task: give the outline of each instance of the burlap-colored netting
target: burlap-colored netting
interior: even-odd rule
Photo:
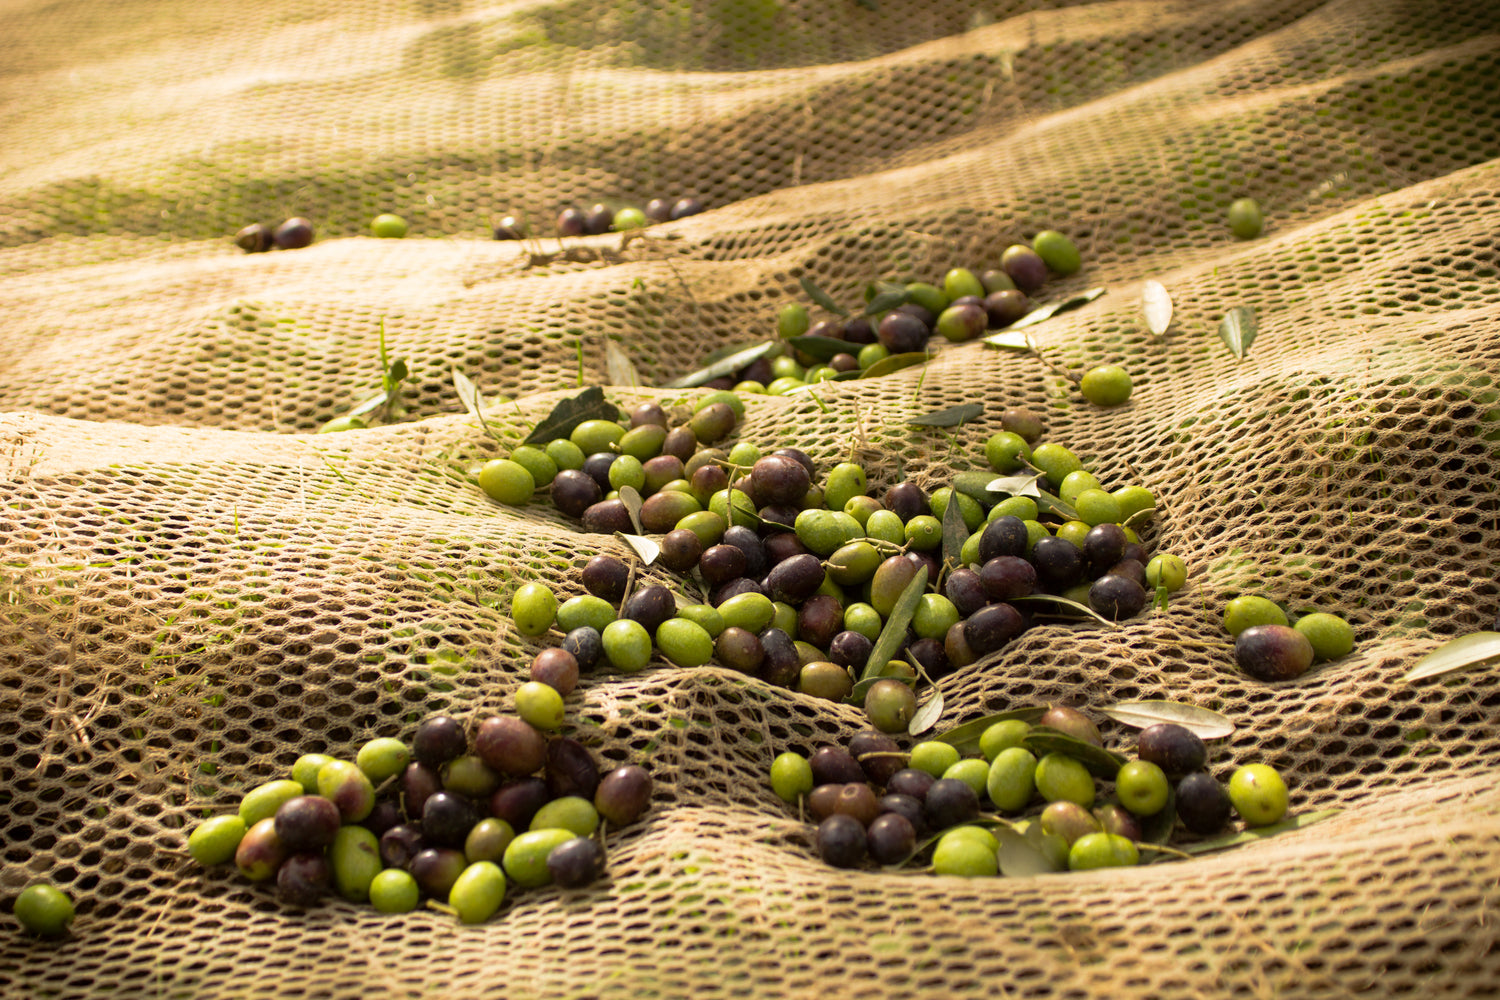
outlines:
[[[0,994],[9,997],[1207,997],[1492,996],[1500,986],[1500,682],[1492,669],[1411,685],[1401,675],[1442,638],[1494,626],[1500,515],[1500,5],[1409,0],[1063,3],[818,0],[587,0],[484,5],[475,1],[7,5],[0,57],[0,443],[7,464],[0,532],[0,895],[50,877],[79,903],[74,936],[59,945],[0,934]],[[512,443],[567,390],[606,379],[604,339],[617,339],[649,386],[680,376],[710,349],[766,335],[803,274],[848,302],[874,277],[933,280],[951,266],[993,266],[1004,246],[1052,226],[1076,237],[1086,264],[1048,296],[1103,285],[1105,297],[1034,331],[1051,365],[1125,364],[1138,388],[1125,408],[1090,408],[1037,358],[972,346],[945,349],[927,370],[749,403],[742,439],[803,448],[823,465],[864,448],[877,482],[975,467],[1005,405],[1034,407],[1107,485],[1144,482],[1163,502],[1149,541],[1188,560],[1193,588],[1118,629],[1051,623],[944,681],[947,725],[1021,704],[1172,698],[1217,708],[1239,723],[1216,761],[1265,760],[1289,775],[1294,811],[1344,810],[1314,829],[1185,863],[1017,880],[968,881],[827,868],[764,777],[774,753],[848,739],[862,714],[713,669],[586,677],[569,713],[604,760],[647,762],[659,790],[649,819],[611,839],[611,877],[585,892],[526,891],[479,929],[427,910],[394,918],[341,902],[294,914],[229,870],[201,871],[183,853],[185,828],[313,749],[343,754],[439,710],[469,718],[505,706],[534,649],[508,621],[508,595],[525,578],[577,595],[579,566],[602,545],[544,503],[501,509],[465,480],[470,466],[500,451],[463,412],[449,375],[458,366],[494,397],[490,420]],[[1290,684],[1262,685],[1238,674],[1218,619],[1225,599],[1247,589],[1354,622],[1357,651]],[[560,207],[689,195],[710,208],[623,248],[617,235],[570,241],[603,259],[546,261],[559,244],[494,242],[489,227],[515,213],[545,232]],[[305,434],[378,389],[381,324],[391,353],[410,362],[406,422],[347,435]],[[245,256],[228,239],[242,224],[309,216],[319,240],[304,250]],[[1164,340],[1147,333],[1138,304],[1146,278],[1166,284],[1178,311]],[[1214,334],[1235,305],[1257,307],[1260,335],[1242,362]],[[954,433],[906,427],[904,418],[977,399],[988,412]],[[1266,234],[1238,242],[1223,221],[1229,201],[1248,194],[1267,209]],[[378,211],[403,213],[413,233],[401,242],[363,235]],[[691,393],[617,389],[614,400],[689,401]]]

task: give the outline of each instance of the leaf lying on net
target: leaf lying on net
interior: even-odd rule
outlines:
[[[611,338],[606,337],[604,341],[606,360],[606,373],[611,386],[638,387],[642,384],[638,372],[625,349]]]
[[[909,294],[905,288],[882,290],[871,298],[860,315],[866,317],[877,315],[893,309],[905,303],[909,299]]]
[[[948,743],[958,749],[961,755],[979,752],[979,741],[984,731],[997,722],[1012,720],[1019,720],[1031,724],[1041,719],[1048,709],[1044,707],[1025,707],[982,717],[962,724],[933,737],[934,740]]]
[[[849,316],[848,311],[840,306],[824,291],[808,278],[804,276],[799,279],[799,283],[806,294],[818,305],[827,311],[842,317]]]
[[[1093,774],[1101,779],[1113,781],[1127,760],[1124,756],[1075,738],[1063,732],[1044,726],[1034,726],[1022,740],[1022,744],[1039,758],[1053,752],[1062,753],[1079,761]]]
[[[953,407],[909,419],[905,423],[912,425],[942,428],[955,427],[980,416],[984,410],[983,404],[976,402]]]
[[[1148,280],[1144,286],[1142,295],[1143,307],[1148,328],[1151,333],[1159,337],[1165,334],[1170,325],[1173,311],[1173,302],[1166,288],[1158,281]]]
[[[929,569],[924,565],[919,567],[916,574],[903,590],[888,617],[868,658],[860,679],[879,677],[905,638],[907,628],[926,587]]]
[[[1219,335],[1223,341],[1238,358],[1245,357],[1258,332],[1256,312],[1253,307],[1239,306],[1230,310],[1222,319],[1219,328]]]
[[[1037,485],[1042,475],[1020,475],[1004,476],[991,479],[986,483],[986,488],[989,492],[1004,493],[1010,496],[1032,497],[1036,498],[1041,496],[1041,492]]]
[[[1233,721],[1216,712],[1188,704],[1162,700],[1145,700],[1119,703],[1100,710],[1107,716],[1122,724],[1141,729],[1160,723],[1174,723],[1190,730],[1202,740],[1220,739],[1231,735],[1235,729]]]
[[[383,391],[366,400],[354,408],[347,412],[346,416],[359,416],[376,408],[386,401],[388,397],[388,392]]]
[[[499,440],[498,435],[489,427],[482,414],[482,403],[478,389],[475,383],[456,367],[452,372],[452,379],[457,393],[467,412],[473,417],[478,420],[482,428],[494,439]]]
[[[970,534],[962,513],[962,508],[957,499],[957,490],[950,494],[944,513],[942,524],[942,548],[943,560],[953,566],[959,565],[962,549]]]
[[[1025,601],[1048,602],[1069,607],[1097,620],[1103,624],[1112,628],[1117,626],[1116,622],[1102,616],[1086,605],[1061,596],[1042,594],[1032,594],[1020,597],[1012,598],[1010,602]]]
[[[619,488],[618,495],[620,500],[626,509],[637,534],[641,534],[643,530],[640,515],[643,500],[638,491],[632,486],[626,485]]]
[[[1101,287],[1096,287],[1057,302],[1038,307],[1010,325],[1009,330],[1020,329],[1041,323],[1055,315],[1078,308],[1101,297],[1107,290]]]
[[[987,345],[1008,350],[1031,351],[1033,347],[1028,334],[1007,330],[982,338],[982,342]]]
[[[922,364],[929,360],[931,356],[925,352],[910,352],[899,354],[891,355],[864,369],[860,374],[859,378],[877,378],[910,367]]]
[[[645,565],[651,565],[659,555],[661,550],[655,541],[647,537],[619,532],[615,532],[617,536],[633,549],[642,560]]]
[[[1026,877],[1058,871],[1039,847],[1025,836],[1012,829],[1001,827],[993,831],[1000,845],[997,857],[1001,874],[1007,877]]]
[[[848,353],[851,346],[848,342],[830,337],[805,335],[789,339],[788,344],[819,361],[826,362],[841,353]]]
[[[1184,853],[1197,854],[1206,853],[1261,840],[1308,827],[1336,816],[1340,813],[1341,809],[1329,809],[1316,812],[1295,815],[1276,823],[1185,845],[1180,848]]]
[[[908,735],[914,737],[920,735],[933,727],[940,717],[944,707],[944,699],[941,691],[934,688],[933,693],[926,703],[921,706],[909,722]]]
[[[1482,631],[1448,641],[1422,657],[1403,677],[1404,681],[1411,682],[1463,670],[1492,665],[1500,661],[1500,632]]]
[[[524,444],[544,444],[559,438],[567,437],[583,422],[593,419],[619,420],[619,410],[615,405],[605,400],[602,388],[595,386],[586,389],[577,395],[559,401],[547,417],[540,421],[526,438]]]
[[[700,386],[716,378],[732,375],[759,358],[764,356],[776,347],[776,342],[768,340],[751,346],[733,348],[728,354],[712,353],[701,368],[665,384],[664,388],[690,388]]]

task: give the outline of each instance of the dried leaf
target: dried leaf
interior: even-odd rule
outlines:
[[[839,316],[844,317],[849,315],[848,311],[840,306],[825,292],[808,278],[804,276],[798,279],[803,290],[814,302],[825,310]]]
[[[1033,350],[1032,342],[1027,334],[1017,332],[1007,329],[995,334],[982,338],[982,342],[993,347],[1026,352]]]
[[[1173,311],[1173,302],[1166,288],[1159,281],[1149,280],[1144,285],[1142,297],[1144,311],[1148,328],[1151,333],[1159,337],[1164,336],[1170,325]]]
[[[942,428],[956,427],[981,415],[984,410],[984,404],[976,402],[953,407],[909,419],[905,423],[912,425]]]
[[[618,491],[619,498],[626,509],[637,534],[641,534],[643,530],[640,515],[643,500],[638,491],[632,486],[626,485],[620,487]]]
[[[963,755],[979,752],[979,741],[984,731],[997,722],[1012,720],[1020,720],[1030,724],[1039,721],[1048,709],[1044,707],[1026,707],[982,717],[962,724],[932,738],[935,740],[951,744]]]
[[[897,289],[889,289],[881,291],[871,298],[860,315],[866,317],[877,315],[887,312],[905,303],[910,296],[905,287]]]
[[[1444,643],[1421,658],[1402,678],[1406,683],[1463,670],[1493,665],[1500,660],[1500,632],[1483,631],[1459,637]]]
[[[954,490],[947,503],[942,521],[942,551],[944,561],[953,566],[959,566],[963,546],[968,539],[970,533],[962,514],[962,508],[956,497],[958,491]]]
[[[862,370],[859,378],[872,378],[881,377],[906,368],[922,364],[929,360],[932,356],[924,352],[910,352],[889,356]]]
[[[489,427],[482,414],[482,402],[477,385],[456,367],[452,372],[452,379],[457,393],[467,412],[478,421],[487,434],[496,440],[500,440],[499,436]]]
[[[1038,594],[1033,594],[1010,599],[1012,603],[1019,601],[1044,601],[1069,607],[1097,620],[1103,624],[1112,628],[1116,627],[1117,623],[1100,615],[1088,606],[1073,600],[1054,595]]]
[[[661,550],[658,544],[648,537],[617,532],[617,536],[633,549],[642,560],[645,565],[651,565],[659,555]]]
[[[928,571],[927,566],[920,566],[916,574],[901,593],[883,627],[868,659],[860,679],[879,677],[905,638],[907,628],[927,585]]]
[[[993,831],[1000,845],[997,856],[1001,874],[1007,877],[1028,877],[1057,871],[1040,848],[1025,836],[1008,827],[1000,827]]]
[[[1253,307],[1239,306],[1230,310],[1222,319],[1219,328],[1220,337],[1233,353],[1239,358],[1245,357],[1258,332],[1256,312]]]
[[[921,706],[909,722],[908,735],[913,737],[918,736],[930,729],[936,724],[940,717],[944,707],[944,699],[941,691],[934,688],[933,693],[926,703]]]
[[[1058,314],[1078,308],[1101,297],[1107,291],[1100,286],[1062,300],[1039,307],[1033,310],[1012,324],[1009,329],[1014,330],[1036,325]]]
[[[642,384],[638,372],[625,349],[611,338],[606,337],[604,341],[606,360],[606,372],[610,385],[637,388]]]
[[[1173,723],[1188,729],[1204,740],[1220,739],[1231,735],[1235,729],[1233,721],[1217,712],[1184,703],[1162,700],[1145,700],[1114,704],[1101,710],[1108,717],[1133,728],[1142,729],[1160,723]]]
[[[383,391],[371,397],[349,411],[346,416],[359,416],[373,410],[385,402],[389,394]]]
[[[1180,849],[1186,853],[1195,854],[1206,853],[1247,843],[1251,843],[1311,826],[1338,815],[1342,811],[1336,808],[1316,812],[1294,815],[1274,824],[1254,828],[1182,846]]]
[[[526,438],[523,444],[544,444],[556,439],[566,437],[582,423],[592,419],[619,420],[619,410],[615,405],[605,400],[602,388],[596,386],[587,388],[577,395],[559,401],[547,417],[540,421]]]
[[[776,341],[766,341],[752,346],[736,349],[731,353],[718,357],[711,354],[702,367],[686,375],[667,383],[663,388],[690,388],[700,386],[716,378],[734,374],[754,361],[770,352],[776,345]]]
[[[839,353],[848,353],[852,345],[845,341],[823,336],[815,336],[806,335],[788,339],[788,344],[819,361],[826,362]]]
[[[986,488],[989,492],[1002,493],[1012,496],[1031,497],[1036,498],[1042,495],[1037,483],[1042,478],[1040,473],[1033,475],[1016,475],[993,478],[987,482]]]
[[[1075,738],[1051,727],[1036,726],[1023,738],[1022,743],[1039,758],[1048,753],[1062,753],[1079,761],[1095,776],[1104,780],[1113,781],[1127,760],[1124,756]]]

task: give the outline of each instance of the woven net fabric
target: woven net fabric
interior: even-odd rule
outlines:
[[[1500,503],[1500,4],[1433,0],[1122,0],[1089,4],[954,0],[591,0],[68,4],[15,0],[0,46],[0,751],[0,896],[47,877],[78,903],[73,936],[58,944],[0,935],[0,995],[38,997],[1185,997],[1492,996],[1500,979],[1500,680],[1491,668],[1410,684],[1404,673],[1443,639],[1495,626]],[[1037,354],[946,344],[928,366],[785,397],[751,397],[736,439],[803,449],[824,469],[852,452],[866,460],[874,487],[977,467],[1006,407],[1032,408],[1106,485],[1145,484],[1161,502],[1148,542],[1187,561],[1191,587],[1121,627],[1051,622],[942,681],[945,726],[1023,705],[1165,698],[1214,708],[1237,723],[1214,761],[1264,761],[1288,776],[1294,812],[1341,811],[1315,827],[1176,864],[981,881],[828,867],[765,777],[774,754],[844,741],[867,725],[861,713],[713,667],[590,675],[569,699],[569,721],[603,761],[646,763],[657,784],[652,812],[609,838],[609,878],[584,891],[528,890],[480,928],[425,909],[395,918],[341,901],[294,913],[229,869],[200,870],[185,855],[186,830],[312,750],[343,756],[440,711],[468,720],[506,707],[539,644],[515,632],[508,596],[527,579],[581,594],[580,566],[604,546],[547,503],[497,506],[469,478],[579,386],[610,382],[609,343],[629,356],[641,384],[606,389],[622,407],[651,398],[685,414],[696,392],[660,389],[715,349],[767,337],[804,277],[850,304],[872,279],[933,280],[957,265],[981,270],[1044,227],[1072,235],[1085,263],[1048,296],[1104,287],[1102,298],[1033,328]],[[1355,653],[1285,684],[1260,684],[1236,670],[1219,614],[1241,592],[1342,615],[1356,627]],[[689,196],[708,209],[635,238],[547,236],[560,208]],[[410,366],[401,420],[334,436],[309,433],[379,389],[381,340]],[[308,217],[318,239],[302,250],[243,254],[230,238],[244,224]],[[1083,404],[1065,374],[1108,361],[1132,372],[1135,395],[1113,410]],[[1239,305],[1256,309],[1259,334],[1243,359],[1219,340],[1219,319]],[[1146,280],[1165,284],[1176,306],[1171,329],[1153,336],[1140,310]],[[910,417],[977,400],[986,412],[953,431],[908,426]],[[1236,240],[1224,212],[1240,196],[1265,206],[1265,234]],[[466,412],[452,385],[455,368],[479,385],[498,444]],[[373,239],[368,221],[386,210],[409,220],[406,239]],[[520,243],[490,238],[502,216],[525,218],[538,237]]]

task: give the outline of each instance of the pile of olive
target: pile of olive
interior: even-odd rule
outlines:
[[[308,219],[301,217],[292,217],[274,227],[253,223],[240,230],[234,238],[235,245],[248,253],[264,252],[274,249],[299,249],[310,245],[314,238],[313,227]]]
[[[632,824],[649,806],[653,781],[642,767],[627,764],[602,776],[590,750],[574,739],[546,734],[561,725],[561,692],[534,680],[516,692],[517,716],[495,715],[480,720],[470,741],[461,724],[447,715],[428,718],[417,727],[410,746],[392,737],[367,741],[352,762],[313,752],[297,758],[288,777],[266,782],[244,795],[236,814],[214,817],[197,826],[187,839],[190,855],[204,866],[233,862],[244,876],[254,882],[274,881],[280,901],[299,908],[315,905],[332,890],[349,901],[370,903],[380,912],[409,912],[424,898],[467,923],[483,922],[499,910],[509,887],[528,889],[553,883],[568,888],[587,885],[605,872],[604,827]],[[566,673],[543,667],[542,674],[565,682]]]
[[[1235,597],[1227,603],[1223,617],[1224,627],[1235,640],[1234,652],[1237,663],[1246,674],[1259,680],[1276,681],[1295,679],[1304,673],[1316,662],[1336,659],[1353,651],[1354,630],[1344,619],[1327,612],[1311,612],[1300,615],[1293,624],[1280,606],[1264,596],[1247,594]]]
[[[1189,729],[1170,723],[1155,724],[1140,732],[1134,760],[1106,751],[1096,725],[1079,711],[1054,705],[1033,725],[1018,717],[995,722],[981,732],[978,756],[964,759],[953,743],[930,739],[903,750],[893,737],[876,731],[857,734],[846,748],[823,745],[809,757],[787,750],[770,765],[770,785],[782,800],[812,814],[818,855],[831,866],[853,869],[868,860],[883,866],[904,866],[932,847],[929,865],[937,875],[981,876],[1129,866],[1168,842],[1178,822],[1192,834],[1211,835],[1224,830],[1233,809],[1252,828],[1278,822],[1288,810],[1288,791],[1280,775],[1264,764],[1237,767],[1226,786],[1207,771],[1207,745]],[[1096,776],[1113,781],[1115,801],[1100,804]],[[1044,803],[1038,814],[1020,818],[1039,802]]]
[[[695,197],[684,197],[674,200],[656,198],[648,202],[644,209],[628,205],[614,209],[600,202],[585,211],[573,205],[562,210],[555,221],[558,236],[597,235],[613,231],[617,232],[644,227],[651,224],[677,220],[701,213],[704,209],[702,202]],[[526,235],[525,228],[513,217],[507,217],[495,230],[495,239],[521,239]]]

